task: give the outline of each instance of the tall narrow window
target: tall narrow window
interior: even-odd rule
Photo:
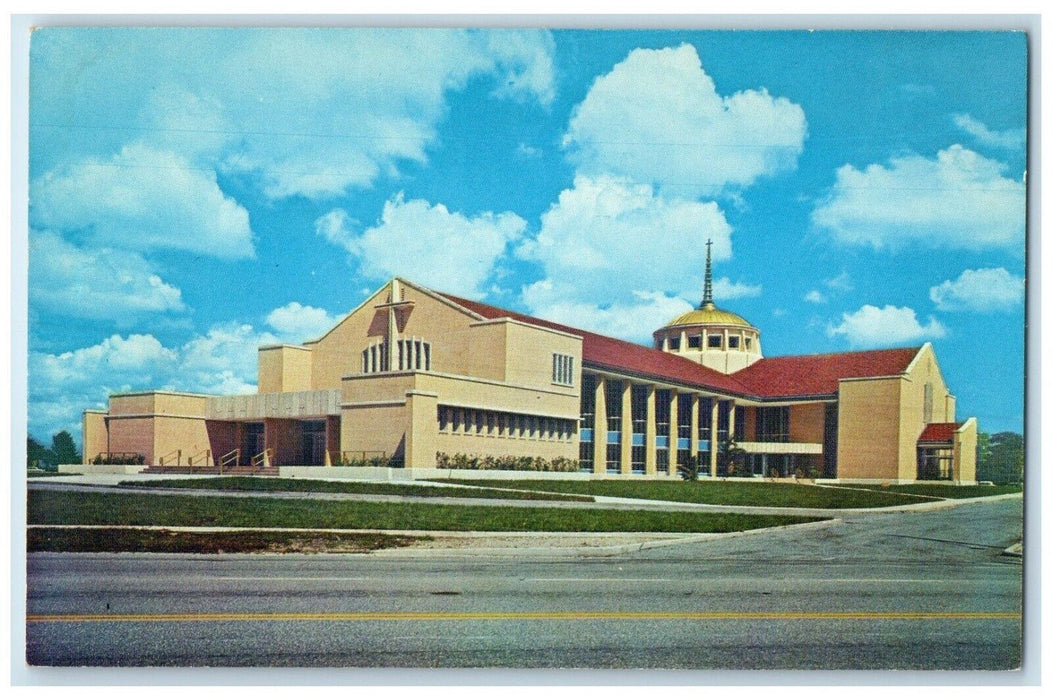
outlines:
[[[573,357],[571,356],[558,353],[553,353],[552,360],[552,382],[558,384],[569,386],[573,386]]]
[[[926,383],[924,386],[924,392],[923,419],[926,424],[932,422],[933,412],[933,387],[932,383]]]

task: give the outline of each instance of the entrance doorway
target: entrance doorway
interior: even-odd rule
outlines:
[[[266,448],[265,441],[265,429],[263,423],[245,423],[243,428],[241,450],[239,464],[244,465],[251,464],[252,458],[263,452]]]
[[[302,438],[302,457],[304,465],[313,466],[320,466],[325,464],[325,452],[327,447],[326,438],[326,421],[320,420],[318,421],[305,421],[301,422]]]

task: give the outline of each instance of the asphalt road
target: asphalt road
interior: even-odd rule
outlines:
[[[301,666],[734,669],[1013,669],[1021,662],[1022,563],[1001,551],[1021,537],[1022,500],[1010,499],[930,512],[851,515],[838,525],[803,531],[783,530],[601,558],[326,555],[301,556],[31,555],[28,560],[27,660],[37,666]]]

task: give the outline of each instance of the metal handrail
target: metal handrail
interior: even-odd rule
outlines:
[[[237,448],[227,453],[220,458],[217,465],[219,468],[221,474],[223,467],[228,466],[232,463],[237,464],[240,459],[241,449]]]
[[[175,455],[176,459],[175,465],[178,466],[181,464],[181,457],[182,453],[181,449],[177,449],[170,452],[163,456],[159,460],[159,464],[162,468],[166,466],[166,462],[171,456]]]
[[[262,469],[270,467],[272,448],[268,448],[253,457],[251,461],[252,466]]]
[[[203,456],[202,466],[208,466],[209,458],[211,454],[210,449],[205,449],[200,452],[192,456],[188,457],[188,466],[192,467],[195,466],[194,463],[197,458]]]

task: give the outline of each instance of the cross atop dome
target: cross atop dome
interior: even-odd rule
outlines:
[[[704,281],[704,285],[702,302],[697,308],[700,310],[710,308],[716,308],[713,301],[712,290],[711,259],[711,253],[712,241],[710,237],[706,243],[707,248]]]

